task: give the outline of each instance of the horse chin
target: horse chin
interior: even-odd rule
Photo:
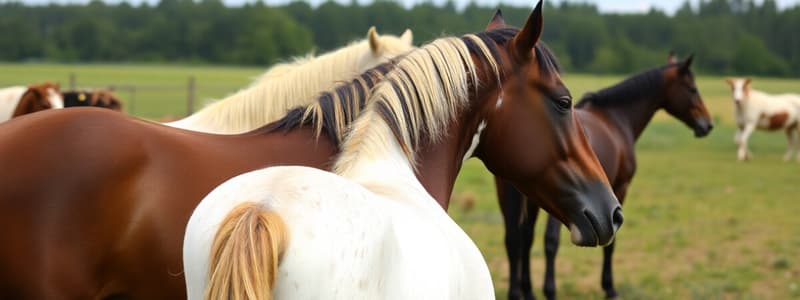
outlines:
[[[707,136],[710,132],[712,130],[705,128],[694,127],[694,136],[697,138],[701,138]]]
[[[584,247],[594,247],[598,246],[598,239],[597,234],[594,229],[592,225],[587,222],[587,224],[576,225],[576,223],[572,223],[569,227],[570,231],[571,242],[577,246]]]

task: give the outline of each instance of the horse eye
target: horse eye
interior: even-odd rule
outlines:
[[[557,98],[556,102],[559,108],[563,110],[569,110],[572,106],[572,101],[571,97],[567,96],[562,96]]]
[[[695,87],[690,87],[689,90],[691,93],[696,94],[698,93],[698,89]]]

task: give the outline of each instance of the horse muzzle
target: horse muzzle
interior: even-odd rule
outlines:
[[[622,225],[624,218],[621,207],[618,201],[607,185],[601,182],[589,184],[587,188],[587,193],[582,193],[578,195],[577,202],[584,206],[569,216],[570,222],[569,228],[571,233],[571,239],[572,243],[578,246],[588,247],[605,246],[613,242],[616,232]]]
[[[702,119],[696,119],[695,125],[693,129],[694,129],[694,135],[698,138],[707,136],[711,131],[713,128],[713,124],[708,120],[704,118]]]

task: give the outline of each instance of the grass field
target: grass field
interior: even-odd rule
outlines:
[[[736,162],[733,141],[732,105],[728,88],[721,78],[700,76],[698,80],[700,91],[715,121],[715,130],[705,139],[695,139],[690,129],[663,113],[658,114],[637,145],[639,168],[624,208],[626,220],[619,234],[615,260],[615,275],[618,289],[624,299],[800,299],[800,162],[785,163],[780,160],[786,145],[783,133],[756,132],[750,141],[755,160],[747,163]],[[136,90],[135,115],[151,118],[185,113],[186,82],[189,75],[197,77],[198,98],[205,99],[220,97],[246,85],[262,70],[255,68],[102,65],[36,65],[0,64],[0,85],[23,84],[47,80],[67,83],[69,73],[76,73],[78,86],[137,85],[162,87]],[[491,177],[478,160],[470,160],[461,173],[456,187],[451,214],[479,245],[492,271],[498,297],[504,298],[507,286],[507,265],[503,243],[503,228]],[[599,299],[604,295],[599,285],[601,250],[570,246],[565,229],[557,265],[558,290],[562,299]],[[615,83],[623,77],[615,76],[568,75],[564,78],[575,96]],[[800,80],[755,78],[753,87],[771,92],[800,92]],[[542,234],[543,224],[540,220],[532,255],[534,284],[539,297],[543,267]]]

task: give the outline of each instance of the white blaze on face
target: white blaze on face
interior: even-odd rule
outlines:
[[[51,104],[51,108],[56,109],[64,108],[64,104],[63,99],[60,93],[51,88],[50,88],[46,91],[48,91],[48,100]]]
[[[743,79],[736,79],[734,80],[733,81],[733,101],[737,103],[744,100],[745,94],[745,85],[746,81]]]
[[[480,141],[480,137],[482,132],[485,128],[487,124],[485,120],[482,120],[479,124],[477,130],[472,139],[472,141],[470,146],[464,156],[462,161],[465,161],[472,157],[472,156]]]

